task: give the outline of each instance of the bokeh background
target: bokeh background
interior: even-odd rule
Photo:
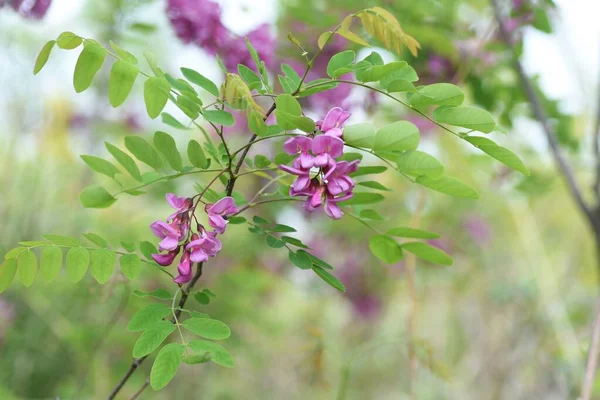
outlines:
[[[345,15],[368,6],[381,5],[395,14],[406,31],[423,45],[418,58],[403,54],[425,83],[452,82],[464,88],[468,102],[485,108],[497,117],[503,132],[493,139],[518,153],[533,173],[527,179],[469,148],[422,119],[359,88],[329,91],[305,103],[312,117],[322,116],[330,106],[341,105],[353,113],[350,123],[371,119],[380,125],[405,118],[420,126],[423,148],[443,161],[451,174],[479,188],[481,199],[472,201],[421,191],[392,174],[381,175],[382,183],[399,191],[379,207],[396,215],[379,224],[385,228],[407,225],[423,200],[420,227],[443,234],[434,243],[455,257],[452,268],[418,263],[414,295],[407,284],[405,264],[386,266],[369,254],[365,228],[348,217],[334,224],[322,215],[307,216],[295,205],[276,206],[260,214],[297,228],[299,237],[332,264],[348,291],[342,295],[315,277],[290,265],[285,252],[277,252],[240,226],[231,227],[225,238],[225,250],[206,269],[200,286],[210,288],[218,297],[209,305],[193,306],[229,324],[234,334],[225,344],[234,357],[237,368],[226,369],[214,364],[184,366],[173,382],[158,394],[147,388],[141,399],[410,399],[408,343],[416,344],[418,365],[413,394],[420,399],[575,399],[583,374],[598,285],[594,240],[555,168],[539,124],[530,117],[529,108],[498,32],[489,2],[481,0],[259,0],[36,0],[0,0],[0,255],[22,240],[34,240],[47,233],[71,235],[92,231],[117,241],[152,240],[149,224],[167,212],[163,197],[167,191],[190,195],[197,180],[181,180],[153,186],[148,196],[124,198],[108,210],[84,210],[76,198],[83,187],[98,180],[78,157],[81,153],[105,156],[104,141],[121,143],[123,135],[148,135],[160,128],[180,137],[182,143],[201,136],[199,131],[174,131],[146,117],[139,84],[124,106],[114,110],[107,100],[107,68],[96,77],[93,88],[77,96],[70,81],[78,52],[56,51],[43,71],[34,77],[31,69],[40,46],[65,30],[106,43],[111,39],[138,56],[151,48],[164,70],[176,73],[182,65],[194,68],[218,82],[223,79],[215,58],[217,53],[229,69],[248,60],[242,37],[249,36],[274,75],[281,61],[301,68],[301,54],[285,36],[292,31],[312,53],[320,33],[336,25]],[[89,278],[74,286],[63,276],[48,286],[37,282],[29,289],[16,283],[0,296],[0,399],[104,398],[131,363],[130,352],[138,335],[124,329],[129,317],[149,301],[131,295],[133,289],[173,288],[172,281],[148,270],[133,284],[117,276],[102,287]],[[594,0],[516,0],[501,2],[511,34],[522,50],[520,58],[538,89],[562,147],[588,197],[591,192],[595,163],[591,147],[597,115],[600,68],[600,3]],[[120,398],[128,398],[144,383],[151,364],[147,362],[127,385]],[[354,45],[339,39],[326,51],[314,69],[322,75],[330,55]],[[227,133],[232,141],[246,142],[247,130],[242,122]],[[242,191],[252,193],[261,183],[249,181]],[[407,329],[410,319],[416,324],[412,339]],[[397,56],[376,48],[389,60]]]

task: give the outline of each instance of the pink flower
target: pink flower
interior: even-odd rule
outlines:
[[[214,257],[222,249],[222,242],[216,238],[216,232],[208,232],[202,228],[200,235],[196,234],[192,235],[191,241],[186,246],[186,250],[191,252],[190,260],[198,263],[207,261],[209,257]]]
[[[227,222],[224,217],[234,214],[238,213],[239,211],[238,207],[235,205],[235,201],[232,197],[228,196],[221,199],[217,202],[213,204],[209,204],[205,206],[205,211],[207,212],[209,220],[209,225],[214,228],[217,233],[221,234],[225,232]]]
[[[342,196],[336,197],[329,193],[327,193],[326,196],[324,209],[326,214],[333,219],[339,219],[345,214],[341,210],[338,204],[343,201],[348,200],[353,197],[353,193],[349,193]]]
[[[298,177],[295,182],[291,185],[290,190],[290,195],[293,196],[293,193],[299,193],[305,190],[309,186],[311,178],[310,177],[310,169],[302,169],[291,167],[283,164],[278,167],[282,170]]]
[[[309,153],[312,147],[312,139],[305,136],[297,136],[289,139],[284,143],[283,148],[286,153],[290,155],[295,155],[299,154],[294,163],[295,168],[309,169],[313,167],[315,162],[315,157]]]
[[[326,183],[328,192],[333,195],[338,195],[350,191],[354,188],[355,184],[354,180],[349,177],[349,174],[356,171],[359,160],[355,160],[351,162],[343,161],[337,163],[335,168],[331,174],[326,174],[327,183]]]
[[[159,245],[159,250],[162,251],[168,250],[170,251],[175,250],[178,246],[181,236],[181,231],[166,223],[162,221],[156,221],[150,225],[152,231],[158,238],[162,239]]]
[[[193,206],[192,199],[184,197],[179,197],[172,193],[167,193],[166,198],[167,202],[177,211],[169,216],[168,220],[175,218],[179,214],[188,212],[191,208]]]
[[[318,128],[323,132],[329,135],[340,137],[342,136],[342,132],[341,128],[343,124],[347,121],[351,114],[339,107],[333,107],[327,114],[323,121],[319,121],[317,124]]]
[[[319,135],[312,140],[312,151],[315,156],[315,166],[320,167],[330,166],[334,163],[334,159],[341,156],[343,153],[344,142],[338,137],[327,135]]]
[[[192,278],[192,264],[190,258],[190,251],[185,251],[182,257],[178,266],[178,275],[173,281],[179,284],[183,284],[189,282]]]
[[[178,254],[179,254],[180,250],[180,246],[179,246],[174,250],[167,252],[169,253],[163,254],[153,254],[151,255],[155,262],[160,265],[163,266],[167,266],[171,265]]]

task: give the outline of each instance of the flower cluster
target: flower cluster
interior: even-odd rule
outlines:
[[[290,188],[290,196],[306,196],[305,209],[311,212],[323,205],[327,215],[334,219],[340,219],[343,215],[338,203],[350,199],[353,195],[352,191],[356,183],[348,175],[357,170],[358,159],[350,162],[335,160],[343,155],[344,143],[342,139],[342,126],[351,114],[336,106],[328,112],[324,120],[317,122],[317,129],[323,133],[313,137],[305,136],[298,136],[288,139],[284,144],[283,148],[288,155],[297,155],[292,166],[280,165],[280,169],[298,177]]]
[[[51,4],[52,0],[36,0],[32,1],[20,0],[0,0],[0,9],[5,5],[10,5],[14,10],[18,12],[22,15],[27,18],[40,19],[46,15],[47,11]]]
[[[207,261],[209,257],[214,257],[222,249],[222,243],[216,236],[225,232],[227,222],[226,217],[239,211],[232,197],[225,197],[213,204],[206,204],[205,209],[208,219],[208,224],[215,230],[207,231],[202,224],[197,224],[197,232],[191,233],[191,217],[195,209],[192,198],[179,197],[169,192],[166,196],[167,201],[176,211],[168,217],[166,221],[156,221],[151,224],[151,230],[160,240],[158,254],[152,254],[153,259],[161,266],[170,266],[183,249],[183,253],[178,266],[178,276],[173,280],[177,283],[182,284],[188,282],[192,279],[192,263],[199,263]]]
[[[238,64],[243,64],[251,68],[255,68],[245,44],[244,38],[236,35],[224,26],[221,20],[221,8],[218,4],[210,0],[168,0],[167,11],[169,19],[175,30],[177,36],[185,43],[193,43],[202,48],[212,55],[219,54],[228,70],[235,70]],[[268,25],[264,24],[245,35],[253,44],[262,60],[268,65],[272,64],[273,53],[275,46],[274,39],[270,34]]]

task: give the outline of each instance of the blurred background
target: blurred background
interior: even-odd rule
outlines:
[[[396,188],[399,194],[379,206],[398,216],[379,223],[384,228],[408,225],[423,196],[421,227],[443,235],[432,243],[454,256],[453,267],[440,267],[418,261],[414,293],[406,282],[406,264],[385,265],[369,254],[365,227],[348,217],[332,224],[324,215],[305,215],[300,206],[289,204],[261,210],[261,215],[298,228],[298,236],[335,267],[348,292],[340,294],[314,276],[291,265],[285,252],[277,252],[240,226],[230,226],[221,255],[208,264],[199,286],[210,288],[218,297],[209,305],[192,306],[231,325],[233,337],[224,343],[237,363],[232,370],[213,364],[184,366],[173,382],[162,392],[145,391],[141,399],[409,399],[447,399],[576,399],[582,379],[599,282],[594,237],[561,180],[540,125],[532,116],[507,50],[500,37],[490,3],[483,0],[221,0],[0,0],[0,255],[22,240],[36,240],[44,233],[71,235],[92,231],[118,241],[153,240],[148,224],[167,213],[164,192],[191,195],[197,179],[179,180],[153,186],[148,196],[123,198],[108,210],[85,210],[76,198],[83,187],[99,180],[78,157],[80,153],[107,156],[103,141],[121,144],[123,135],[148,135],[160,128],[185,141],[202,138],[198,130],[176,131],[146,116],[139,83],[124,106],[113,110],[107,99],[108,68],[100,71],[92,89],[76,96],[71,80],[78,51],[55,51],[44,70],[34,78],[31,68],[43,43],[68,30],[107,44],[110,39],[138,56],[151,48],[163,69],[177,75],[181,66],[191,67],[220,83],[223,78],[215,55],[230,69],[249,60],[242,37],[249,37],[274,75],[282,61],[301,69],[302,59],[297,47],[285,38],[291,31],[312,54],[319,34],[337,25],[345,15],[375,4],[389,9],[423,48],[415,59],[407,51],[401,56],[414,67],[424,83],[451,82],[464,88],[468,103],[485,108],[497,117],[502,131],[492,138],[519,154],[533,174],[525,178],[442,132],[435,126],[360,88],[343,87],[311,97],[305,105],[313,117],[322,117],[331,106],[343,106],[353,113],[350,124],[369,119],[380,125],[406,118],[421,128],[423,149],[441,159],[451,174],[479,188],[481,199],[473,201],[421,191],[390,173],[378,176],[386,186]],[[130,353],[138,334],[125,331],[128,317],[150,301],[132,296],[132,289],[173,288],[172,281],[146,270],[134,284],[117,277],[101,287],[89,276],[74,286],[63,276],[50,285],[37,283],[27,289],[15,283],[0,296],[0,399],[104,398],[130,365]],[[592,147],[597,118],[600,66],[600,2],[593,0],[513,0],[500,3],[506,26],[585,196],[591,200],[595,162]],[[330,56],[354,44],[336,39],[317,62],[312,79],[323,75]],[[146,362],[127,384],[120,398],[129,398],[144,382],[151,366]],[[227,132],[233,141],[245,142],[249,134],[243,121]],[[409,342],[416,346],[417,371],[411,375],[407,350]],[[241,191],[251,195],[261,183],[249,181]],[[390,60],[397,56],[375,48]],[[600,377],[594,394],[600,398]],[[413,338],[406,328],[414,322]],[[276,143],[260,148],[268,153]],[[371,50],[357,49],[360,57]]]

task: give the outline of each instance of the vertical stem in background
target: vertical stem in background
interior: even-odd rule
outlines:
[[[581,400],[587,400],[591,399],[592,391],[594,385],[594,381],[600,347],[600,300],[598,300],[596,307],[596,315],[592,330],[590,348],[583,382],[581,392]]]
[[[416,324],[418,300],[416,288],[416,256],[410,253],[406,253],[405,259],[407,286],[409,298],[409,307],[407,319],[408,347],[410,390],[410,396],[412,400],[416,400],[416,384],[418,369],[418,361],[416,355],[414,343],[415,341]],[[423,191],[419,190],[417,194],[417,204],[410,223],[411,228],[419,228],[425,202],[425,196]]]

